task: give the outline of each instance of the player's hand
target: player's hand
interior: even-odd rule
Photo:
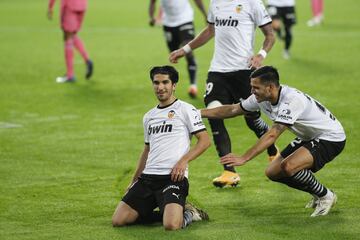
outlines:
[[[179,49],[178,49],[170,53],[169,60],[172,63],[178,63],[178,59],[186,55],[185,51],[181,48]]]
[[[152,18],[149,20],[149,24],[152,28],[154,26],[156,22],[155,18]]]
[[[252,69],[256,69],[262,66],[262,61],[263,63],[264,58],[261,54],[257,54],[257,55],[251,57],[250,62],[250,63],[249,67]]]
[[[184,179],[185,175],[186,166],[187,166],[186,162],[180,161],[173,167],[173,168],[171,172],[171,180],[175,182],[182,181]]]
[[[235,156],[234,154],[230,153],[226,155],[222,157],[221,156],[220,163],[225,165],[228,166],[239,166],[243,165],[247,162],[246,159],[240,156]]]
[[[52,10],[48,10],[47,14],[47,18],[50,20],[52,20],[53,16],[53,11]]]

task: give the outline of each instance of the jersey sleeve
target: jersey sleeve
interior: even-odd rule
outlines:
[[[212,7],[213,5],[213,1],[210,1],[210,2],[207,18],[207,22],[211,24],[214,24],[215,22],[214,15]]]
[[[244,100],[240,102],[240,106],[244,111],[248,112],[252,112],[259,111],[260,109],[260,108],[255,97],[256,96],[252,94],[252,95],[245,100]]]
[[[262,1],[260,0],[254,0],[250,2],[254,3],[253,4],[253,18],[255,22],[256,25],[260,27],[265,25],[271,22],[272,20],[265,7]]]
[[[282,103],[280,104],[278,114],[274,121],[275,122],[284,124],[289,125],[293,125],[298,118],[305,109],[305,105],[301,100],[301,99],[294,97],[296,98],[291,99],[291,101]]]
[[[205,130],[206,128],[202,120],[201,115],[199,115],[199,111],[193,106],[189,104],[188,105],[184,105],[183,112],[184,116],[185,124],[189,130],[189,131],[191,134],[195,134],[198,132]]]
[[[148,129],[148,119],[147,115],[144,115],[143,120],[144,136],[144,140],[145,144],[149,144],[149,140]]]

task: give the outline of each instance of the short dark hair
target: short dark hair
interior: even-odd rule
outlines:
[[[157,74],[169,75],[169,77],[171,81],[173,84],[178,82],[179,78],[179,75],[177,71],[174,67],[167,65],[163,66],[157,66],[153,67],[150,71],[150,77],[152,81],[154,80],[154,76]]]
[[[260,79],[262,83],[267,84],[272,83],[277,86],[281,85],[279,83],[279,76],[278,72],[276,68],[271,66],[264,66],[257,69],[253,72],[251,73],[250,78],[258,78]]]

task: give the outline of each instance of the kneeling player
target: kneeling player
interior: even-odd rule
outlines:
[[[186,226],[193,221],[205,220],[209,218],[205,212],[189,204],[185,204],[188,193],[188,162],[196,158],[210,146],[210,139],[198,111],[191,105],[175,98],[174,94],[176,85],[178,81],[178,72],[171,66],[153,67],[150,73],[154,91],[159,101],[158,105],[145,114],[143,119],[145,144],[136,172],[127,192],[117,207],[112,220],[113,226],[117,227],[130,224],[161,220],[166,230],[176,230]],[[195,146],[190,148],[192,134],[198,139]],[[158,206],[161,211],[154,211]]]

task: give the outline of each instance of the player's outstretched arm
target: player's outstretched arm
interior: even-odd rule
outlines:
[[[244,115],[245,112],[243,110],[240,106],[240,104],[234,104],[230,105],[225,105],[218,107],[210,109],[201,109],[201,116],[205,118],[216,119],[220,119],[231,118],[240,115]]]
[[[249,161],[261,153],[265,150],[271,145],[274,144],[277,139],[287,128],[287,126],[282,124],[276,123],[257,141],[257,142],[254,146],[249,149],[246,153],[241,156],[236,156],[230,153],[222,157],[221,158],[220,163],[229,166],[239,166],[243,165],[248,161]]]
[[[179,58],[183,57],[184,56],[192,51],[208,42],[214,35],[214,27],[212,24],[208,24],[202,31],[199,35],[198,35],[191,41],[183,47],[174,51],[170,53],[169,60],[172,63],[177,63]]]
[[[186,168],[188,163],[193,160],[195,159],[203,153],[206,149],[210,147],[211,143],[211,141],[207,131],[202,131],[195,134],[194,134],[197,139],[197,141],[196,145],[191,148],[177,163],[173,168],[171,174],[171,179],[174,181],[179,181],[183,180]]]

